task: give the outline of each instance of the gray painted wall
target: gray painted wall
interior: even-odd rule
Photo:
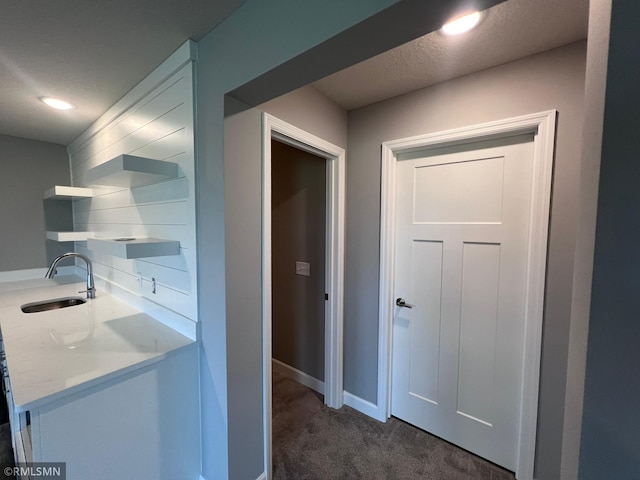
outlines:
[[[326,159],[274,140],[271,145],[272,161],[272,304],[273,358],[297,369],[319,380],[324,380],[325,284]],[[310,277],[297,275],[295,269],[296,260],[310,263]]]
[[[640,296],[638,292],[638,273],[640,269],[640,164],[638,160],[640,153],[640,109],[639,71],[637,59],[640,52],[640,32],[635,24],[640,15],[640,3],[634,0],[617,0],[612,3],[607,77],[594,262],[585,387],[579,478],[584,480],[597,479],[623,480],[640,477],[640,383],[637,378],[640,367]]]
[[[257,478],[262,468],[262,459],[260,455],[245,456],[242,452],[261,452],[263,448],[262,427],[263,422],[262,407],[262,379],[258,382],[249,380],[258,376],[255,367],[262,364],[261,302],[251,301],[262,292],[261,263],[262,176],[260,168],[254,168],[255,159],[261,158],[261,113],[254,108],[225,119],[225,181],[235,185],[244,185],[248,189],[230,188],[224,190],[226,273],[226,310],[228,321],[226,327],[228,386],[234,388],[233,395],[228,398],[230,414],[242,415],[242,424],[237,416],[230,420],[237,422],[237,428],[230,428],[228,440],[229,453],[245,457],[244,461],[229,465],[229,478],[248,479]]]
[[[326,97],[316,89],[307,85],[268,102],[257,106],[262,110],[301,129],[337,146],[346,149],[348,138],[348,116],[347,111]]]
[[[560,478],[564,480],[573,480],[578,478],[579,459],[587,343],[590,305],[598,193],[598,185],[602,136],[609,41],[609,32],[611,0],[591,0],[585,82],[585,98],[583,130],[582,167],[580,174],[580,189],[579,212],[573,280],[573,292],[567,373],[567,380],[561,474]]]
[[[349,138],[347,154],[347,229],[345,297],[349,299],[345,304],[345,390],[376,404],[377,374],[379,237],[380,219],[380,144],[386,141],[552,109],[559,110],[557,130],[546,289],[537,455],[537,479],[559,478],[563,422],[576,223],[578,188],[577,176],[580,169],[585,53],[585,43],[580,42],[349,112]]]
[[[43,200],[43,192],[55,185],[70,185],[69,160],[65,146],[50,143],[10,136],[0,134],[0,271],[6,271],[46,267],[57,255],[73,249],[73,243],[60,243],[46,240],[45,234],[46,230],[73,230],[71,202]]]

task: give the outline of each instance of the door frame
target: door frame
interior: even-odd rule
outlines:
[[[340,408],[344,402],[343,377],[343,323],[345,224],[345,150],[267,113],[263,113],[262,140],[263,161],[262,182],[262,304],[264,427],[264,462],[268,480],[272,477],[272,295],[272,231],[271,226],[272,214],[271,139],[277,140],[326,159],[326,207],[325,286],[328,299],[325,304],[325,338],[324,403],[331,408]]]
[[[391,371],[394,276],[396,170],[399,154],[418,150],[464,144],[492,138],[498,138],[530,133],[534,133],[533,176],[528,245],[523,364],[516,478],[524,480],[533,479],[537,422],[544,294],[547,253],[547,246],[556,120],[557,110],[543,112],[429,134],[386,142],[382,144],[380,260],[378,375],[378,420],[385,421],[391,416]]]

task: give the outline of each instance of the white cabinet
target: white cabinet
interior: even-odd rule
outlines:
[[[198,372],[197,345],[192,345],[169,353],[159,361],[60,399],[33,408],[27,412],[11,411],[12,433],[17,462],[66,462],[67,480],[110,480],[115,479],[180,480],[198,480],[200,471]]]
[[[11,384],[8,372],[6,357],[2,340],[0,335],[0,368],[2,372],[2,382],[3,392],[8,408],[12,445],[16,463],[20,463],[33,462],[32,458],[30,434],[29,416],[29,412],[17,412],[14,405]],[[21,477],[24,480],[28,477]]]

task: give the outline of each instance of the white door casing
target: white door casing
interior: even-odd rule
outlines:
[[[382,181],[380,303],[378,383],[378,419],[385,421],[391,414],[391,361],[393,334],[392,321],[395,309],[394,284],[394,264],[396,212],[396,176],[398,172],[398,157],[419,150],[457,145],[478,141],[524,134],[533,134],[533,163],[531,185],[531,199],[528,218],[524,305],[524,330],[522,360],[522,383],[517,414],[516,459],[515,470],[518,479],[532,479],[535,447],[544,284],[554,138],[556,111],[549,111],[463,128],[383,143],[382,149]],[[435,249],[423,248],[423,255],[433,255]],[[468,251],[473,259],[473,249],[483,246],[471,244]],[[406,298],[407,303],[412,303],[410,299]]]
[[[395,308],[392,338],[392,391],[391,414],[511,470],[515,470],[517,455],[517,430],[522,378],[522,345],[526,280],[527,240],[533,154],[533,135],[529,134],[426,150],[399,155],[396,176],[396,209],[395,296],[413,305]]]
[[[326,214],[325,281],[328,299],[325,303],[325,357],[324,380],[324,403],[331,408],[340,408],[344,402],[343,377],[343,309],[344,287],[344,241],[345,219],[345,150],[277,118],[264,112],[263,117],[263,129],[262,232],[262,274],[263,380],[264,454],[265,478],[272,479],[272,384],[272,322],[271,213],[271,140],[276,139],[284,143],[327,159],[326,166],[327,189],[326,196]]]

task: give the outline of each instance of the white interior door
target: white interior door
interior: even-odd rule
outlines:
[[[531,203],[533,156],[533,135],[523,135],[500,139],[410,153],[398,157],[396,187],[395,297],[410,305],[394,309],[391,414],[513,471],[517,463],[520,405],[521,398],[529,223]]]

